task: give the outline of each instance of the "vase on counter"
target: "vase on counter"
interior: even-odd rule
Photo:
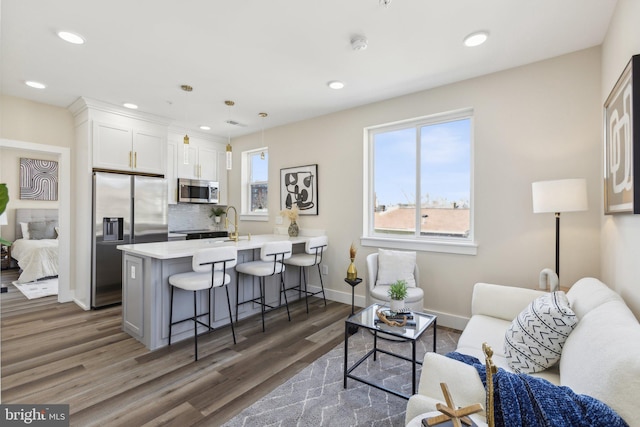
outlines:
[[[294,220],[292,220],[288,228],[288,235],[291,237],[297,237],[299,233],[299,228],[297,222]]]

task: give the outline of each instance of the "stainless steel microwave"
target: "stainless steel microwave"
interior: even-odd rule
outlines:
[[[219,186],[218,182],[212,181],[178,178],[178,202],[183,203],[208,203],[215,204],[219,202]]]

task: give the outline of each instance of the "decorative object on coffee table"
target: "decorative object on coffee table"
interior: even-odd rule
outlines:
[[[446,383],[440,383],[441,388],[446,402],[446,406],[438,402],[435,407],[443,414],[433,417],[425,418],[422,423],[425,426],[431,426],[443,423],[451,420],[453,427],[462,427],[462,424],[469,426],[475,425],[468,416],[474,413],[481,412],[483,409],[482,405],[478,403],[465,407],[456,409],[457,408],[449,391]]]
[[[407,325],[408,316],[404,315],[397,317],[402,317],[402,320],[398,320],[388,317],[388,315],[395,314],[393,311],[385,313],[385,310],[380,309],[376,313],[378,319],[387,325],[401,327]]]
[[[390,285],[388,292],[390,299],[390,310],[397,313],[401,311],[404,307],[404,301],[408,293],[407,284],[405,280],[397,280],[396,282]]]

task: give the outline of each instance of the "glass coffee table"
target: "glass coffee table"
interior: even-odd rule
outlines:
[[[382,353],[411,362],[412,370],[412,394],[416,394],[416,369],[418,364],[422,365],[422,362],[416,359],[416,342],[427,329],[433,326],[433,352],[436,352],[436,332],[437,316],[416,311],[409,313],[413,317],[406,326],[401,327],[395,326],[390,326],[378,321],[377,310],[389,308],[378,304],[374,304],[350,316],[345,322],[344,369],[344,386],[346,390],[348,377],[355,380],[405,399],[409,399],[410,396],[353,374],[351,372],[373,354],[373,360],[377,360],[377,353]],[[350,335],[349,330],[354,326],[360,327],[370,330],[373,335],[374,344],[372,349],[350,367],[348,367],[348,342]],[[401,339],[411,344],[412,354],[410,358],[377,347],[379,335],[382,337],[390,335],[395,339]],[[397,343],[398,346],[404,343]]]

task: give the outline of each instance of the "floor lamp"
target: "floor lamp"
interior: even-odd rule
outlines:
[[[588,207],[587,202],[586,179],[564,179],[562,180],[532,182],[533,213],[555,213],[556,223],[555,272],[559,279],[560,227],[560,212],[586,211]]]

